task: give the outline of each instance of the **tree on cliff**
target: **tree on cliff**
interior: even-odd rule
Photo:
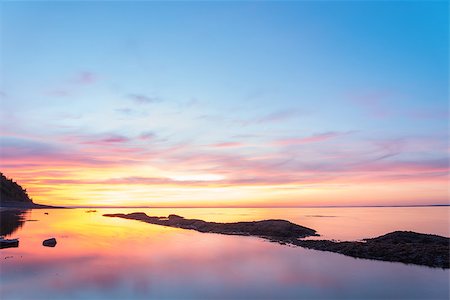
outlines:
[[[32,200],[28,195],[26,189],[23,188],[17,183],[11,179],[7,178],[4,174],[0,172],[0,203],[9,202],[16,202],[33,203]]]

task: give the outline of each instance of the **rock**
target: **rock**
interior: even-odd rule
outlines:
[[[245,222],[223,223],[211,222],[195,219],[188,219],[171,213],[168,217],[163,217],[149,216],[142,212],[137,212],[128,214],[104,214],[104,216],[111,217],[118,217],[128,219],[138,220],[149,223],[166,226],[195,230],[201,232],[205,232],[232,235],[244,235],[257,236],[269,239],[283,240],[301,238],[311,236],[317,236],[316,231],[312,229],[295,224],[285,220],[268,220]]]
[[[44,245],[42,246],[51,247],[55,247],[57,243],[56,239],[55,238],[52,238],[44,240],[42,244]]]
[[[396,231],[374,238],[364,239],[364,242],[354,242],[348,241],[342,242],[338,242],[323,240],[301,240],[293,241],[294,245],[312,249],[339,253],[353,257],[387,261],[401,262],[407,264],[412,264],[449,269],[450,265],[450,238],[435,235],[418,233],[407,231]]]
[[[15,247],[15,248],[19,246],[19,242],[18,239],[5,239],[2,237],[0,237],[0,249],[7,248],[11,248]]]
[[[300,240],[299,238],[318,235],[315,230],[292,223],[286,220],[268,220],[245,222],[224,223],[208,222],[196,219],[186,219],[180,216],[171,214],[167,217],[148,216],[142,212],[127,214],[106,214],[102,216],[137,220],[152,224],[194,230],[201,232],[215,233],[233,235],[257,236],[282,244],[298,246],[317,250],[333,252],[357,258],[397,262],[449,269],[450,257],[450,239],[442,236],[403,231],[395,231],[376,238],[366,239],[362,242],[358,241],[350,241],[340,242],[331,240]]]

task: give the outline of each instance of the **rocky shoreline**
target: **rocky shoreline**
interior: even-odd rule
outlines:
[[[315,230],[295,224],[285,220],[268,220],[248,222],[220,223],[193,219],[188,219],[175,215],[164,217],[149,216],[141,212],[128,214],[106,214],[102,216],[137,220],[152,224],[193,230],[204,232],[232,235],[256,236],[275,242],[303,247],[311,249],[338,253],[357,258],[396,262],[448,269],[450,260],[450,239],[442,236],[405,231],[395,231],[382,236],[361,241],[350,241],[342,242],[326,240],[301,240],[301,238],[318,235]]]
[[[423,265],[431,267],[449,269],[449,255],[450,251],[449,242],[450,238],[434,235],[424,234],[408,231],[395,231],[376,238],[366,239],[362,242],[354,241],[350,241],[340,242],[324,240],[300,240],[292,241],[292,244],[306,248],[337,253],[357,258],[369,259],[385,261],[398,262],[409,264]]]
[[[170,215],[167,217],[161,217],[147,216],[145,213],[139,212],[138,213],[124,214],[105,214],[102,216],[111,217],[117,217],[142,221],[148,223],[172,227],[195,230],[201,232],[215,233],[231,235],[239,235],[256,236],[269,239],[275,239],[280,240],[296,238],[301,238],[311,236],[318,236],[315,230],[295,224],[285,220],[269,220],[246,222],[224,223],[211,222],[195,219],[186,219],[177,215]]]

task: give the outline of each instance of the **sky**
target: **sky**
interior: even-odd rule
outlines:
[[[0,171],[24,185],[35,202],[54,205],[93,206],[312,206],[449,204],[448,53],[449,20],[448,1],[347,1],[232,2],[224,1],[175,2],[10,1],[0,3]]]

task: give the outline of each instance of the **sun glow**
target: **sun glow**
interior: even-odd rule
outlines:
[[[215,174],[184,174],[180,175],[173,175],[168,177],[171,179],[177,181],[219,181],[224,179],[225,177],[221,175]]]
[[[375,205],[448,204],[449,155],[448,106],[448,50],[442,42],[448,39],[448,12],[430,7],[441,4],[401,3],[366,4],[350,3],[329,6],[320,2],[321,10],[300,1],[270,1],[257,7],[243,3],[224,9],[229,4],[207,5],[190,3],[179,15],[163,4],[144,1],[138,5],[82,3],[93,13],[87,17],[81,9],[67,10],[67,6],[43,1],[30,10],[24,1],[10,1],[2,7],[2,57],[5,63],[0,90],[0,171],[25,187],[36,202],[57,205],[243,206],[326,205]],[[401,5],[416,7],[403,18],[397,12]],[[198,15],[200,5],[207,13]],[[123,5],[129,14],[117,8]],[[179,22],[190,26],[173,26]]]

